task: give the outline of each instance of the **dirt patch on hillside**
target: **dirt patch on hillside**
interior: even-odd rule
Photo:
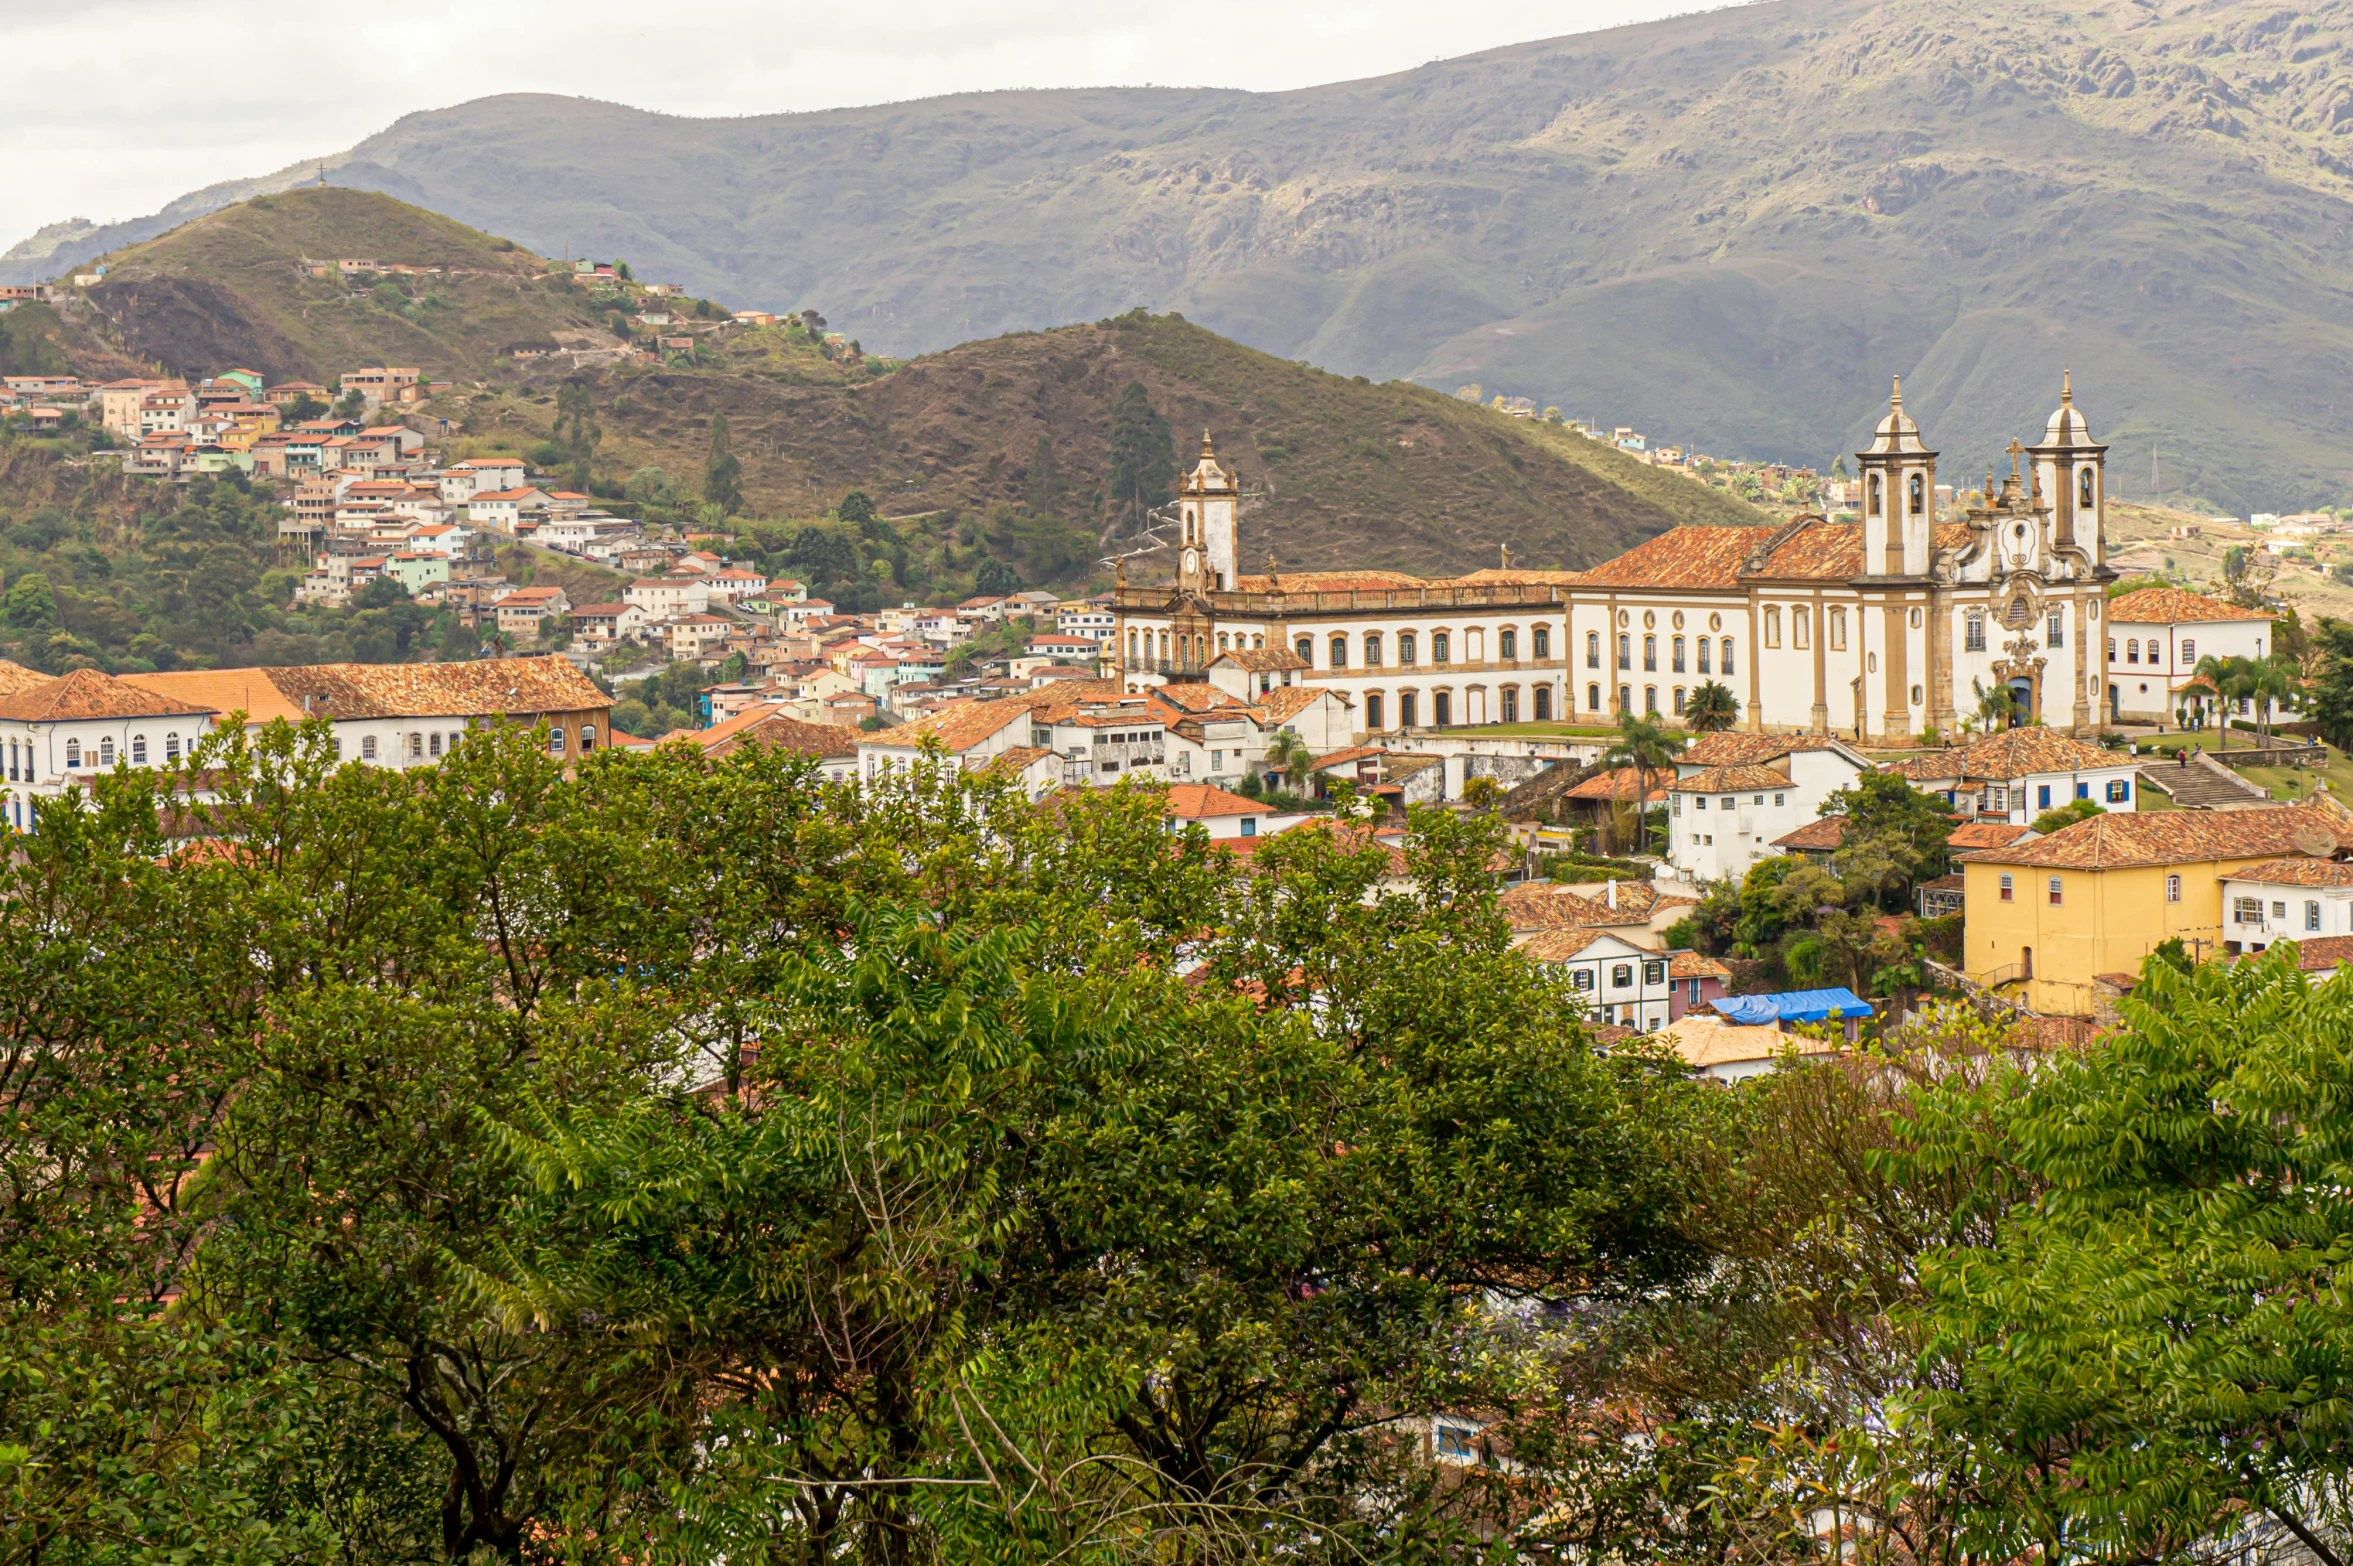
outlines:
[[[151,359],[191,378],[239,367],[258,370],[271,380],[308,378],[317,372],[294,343],[247,308],[238,294],[218,284],[196,278],[162,277],[104,282],[89,290],[89,299],[119,346],[143,359]]]

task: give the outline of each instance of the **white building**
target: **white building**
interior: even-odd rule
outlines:
[[[1825,736],[1719,733],[1702,736],[1677,759],[1677,777],[1667,784],[1668,859],[1682,878],[1696,883],[1743,876],[1756,861],[1779,854],[1774,840],[1820,815],[1831,794],[1851,786],[1870,763],[1842,742]]]
[[[2323,857],[2290,857],[2242,867],[2224,877],[2222,941],[2226,951],[2261,951],[2273,941],[2353,935],[2353,864]]]
[[[2108,606],[2108,696],[2110,721],[2171,725],[2179,722],[2192,701],[2182,693],[2202,659],[2260,659],[2266,656],[2272,626],[2269,615],[2169,586],[2143,589],[2115,598]]]
[[[672,576],[639,578],[624,589],[624,601],[637,605],[646,612],[650,620],[656,623],[682,617],[707,613],[710,600],[709,590],[698,577],[677,575]]]
[[[0,794],[0,822],[20,833],[34,830],[33,800],[88,786],[96,774],[120,767],[177,766],[188,748],[212,727],[218,709],[207,704],[158,693],[87,668],[53,678],[8,662],[0,665],[0,755],[5,755],[5,792]]]
[[[2085,798],[2114,813],[2137,810],[2137,766],[2129,751],[2111,751],[2041,728],[2014,728],[1967,745],[1912,758],[1888,766],[1922,791],[1938,794],[1964,819],[2004,821],[2024,827],[2045,811]]]
[[[1561,967],[1595,1022],[1654,1031],[1668,1024],[1673,986],[1668,954],[1636,945],[1618,934],[1584,927],[1539,932],[1519,947],[1524,956]]]
[[[1199,825],[1213,841],[1253,840],[1277,833],[1310,818],[1307,813],[1282,813],[1271,810],[1268,806],[1210,783],[1171,783],[1164,812],[1174,830]]]
[[[525,514],[544,508],[549,500],[546,494],[535,487],[518,486],[472,493],[466,501],[468,520],[474,524],[513,533]],[[445,477],[440,491],[446,499],[450,490],[449,480]]]
[[[511,491],[521,488],[526,483],[526,466],[520,458],[493,457],[466,460],[451,464],[439,477],[440,498],[453,504],[464,504],[487,492]]]

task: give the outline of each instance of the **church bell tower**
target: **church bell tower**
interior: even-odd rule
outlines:
[[[1894,382],[1888,412],[1878,424],[1871,446],[1857,455],[1862,495],[1865,576],[1924,577],[1929,572],[1931,532],[1935,518],[1935,466],[1938,454],[1924,447],[1915,421],[1904,412],[1899,376]]]
[[[1205,429],[1198,463],[1180,481],[1180,529],[1179,586],[1183,591],[1200,594],[1233,590],[1236,578],[1238,488],[1233,474],[1217,463],[1210,433]]]

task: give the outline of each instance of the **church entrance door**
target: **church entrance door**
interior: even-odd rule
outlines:
[[[2034,690],[2033,681],[2025,676],[2009,680],[2008,685],[2012,700],[2012,710],[2010,726],[2018,726],[2025,723],[2034,712]]]

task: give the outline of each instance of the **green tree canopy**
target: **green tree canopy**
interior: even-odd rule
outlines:
[[[1130,381],[1114,403],[1110,439],[1110,467],[1106,491],[1111,510],[1133,522],[1171,499],[1179,475],[1171,433],[1165,419],[1152,407],[1142,383]]]

